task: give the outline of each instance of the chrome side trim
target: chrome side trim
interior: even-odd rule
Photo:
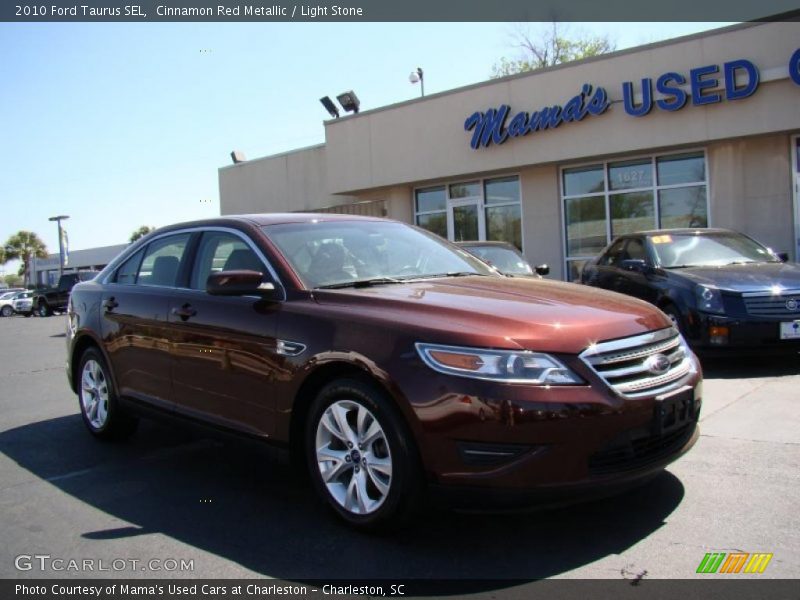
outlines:
[[[305,351],[307,346],[301,343],[278,339],[276,352],[280,355],[293,357],[301,354]]]

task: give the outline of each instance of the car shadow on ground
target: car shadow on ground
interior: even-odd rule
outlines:
[[[800,354],[770,355],[736,356],[700,356],[704,376],[708,379],[731,379],[777,377],[796,375],[800,374]]]
[[[308,485],[293,477],[288,461],[277,460],[270,451],[247,444],[212,440],[144,420],[135,436],[127,442],[112,444],[95,441],[85,431],[79,415],[73,415],[31,424],[0,433],[0,450],[25,469],[78,500],[132,524],[118,529],[76,532],[76,536],[98,541],[159,533],[235,562],[262,575],[297,582],[354,578],[385,579],[469,579],[472,592],[499,588],[560,574],[623,551],[658,530],[683,499],[684,487],[669,471],[644,486],[614,498],[568,508],[521,514],[469,514],[435,510],[424,514],[410,527],[386,536],[363,535],[339,524],[313,497]]]

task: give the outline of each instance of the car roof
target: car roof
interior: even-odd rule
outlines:
[[[247,214],[227,215],[211,218],[172,224],[156,231],[164,231],[189,227],[220,226],[239,224],[246,224],[259,226],[294,223],[305,223],[325,221],[392,221],[378,217],[331,213],[257,213],[255,214]]]
[[[668,229],[646,230],[618,236],[619,237],[628,237],[638,235],[642,235],[651,236],[669,234],[689,234],[702,235],[720,233],[738,233],[729,229],[719,228],[672,228]]]

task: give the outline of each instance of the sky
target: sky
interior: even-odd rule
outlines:
[[[324,142],[323,120],[330,118],[318,99],[353,89],[360,99],[362,111],[419,97],[420,89],[407,78],[418,66],[424,69],[426,95],[487,80],[500,57],[515,57],[512,35],[518,24],[490,23],[311,23],[92,23],[0,24],[0,243],[19,230],[34,230],[54,253],[58,251],[57,227],[47,218],[65,213],[71,250],[124,243],[140,225],[160,226],[219,214],[218,168],[230,164],[230,151],[241,150],[251,159]],[[731,23],[682,23],[572,23],[565,25],[567,35],[608,35],[621,49],[723,26]],[[17,263],[0,264],[0,274],[16,272]],[[533,34],[546,25],[528,24]]]

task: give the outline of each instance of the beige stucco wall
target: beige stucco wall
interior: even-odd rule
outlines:
[[[714,143],[707,146],[709,174],[711,225],[741,230],[776,250],[793,253],[795,249],[794,231],[792,219],[792,171],[789,135],[771,135]]]
[[[354,196],[332,194],[329,189],[325,146],[321,145],[283,154],[258,159],[224,167],[219,170],[219,185],[221,209],[221,214],[235,214],[265,212],[289,212],[307,210],[346,203],[355,200]]]
[[[800,23],[767,23],[601,58],[559,68],[454,91],[327,122],[326,139],[331,152],[327,153],[328,190],[346,194],[355,190],[539,164],[696,143],[728,138],[800,129],[800,87],[787,78],[790,55],[800,46]],[[675,113],[654,109],[648,116],[632,117],[622,107],[622,82],[632,80],[637,90],[642,77],[656,78],[666,71],[678,71],[687,77],[691,68],[728,61],[744,57],[753,62],[762,74],[762,83],[752,97],[705,106],[688,105]],[[469,145],[471,134],[463,129],[464,120],[475,111],[510,104],[511,114],[563,103],[579,92],[583,83],[605,87],[614,102],[605,114],[508,141],[504,145],[472,150]]]

